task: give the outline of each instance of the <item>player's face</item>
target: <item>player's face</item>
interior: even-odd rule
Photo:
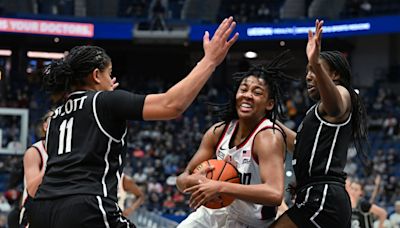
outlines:
[[[400,214],[400,204],[398,203],[396,203],[395,208],[396,213]]]
[[[354,196],[359,197],[361,197],[363,193],[363,191],[361,185],[357,183],[351,183],[351,188],[354,195]]]
[[[313,70],[312,66],[309,64],[307,66],[306,77],[307,91],[309,95],[309,96],[312,100],[316,101],[320,99],[320,95],[317,86],[317,82],[315,73]],[[330,71],[329,66],[326,62],[325,60],[319,59],[319,63],[320,62],[323,69],[330,75],[334,73]]]
[[[249,118],[253,119],[258,120],[264,117],[267,112],[272,109],[274,105],[274,101],[271,99],[269,99],[269,95],[268,88],[264,80],[260,78],[254,76],[250,76],[243,79],[236,94],[236,108],[239,118]]]
[[[113,83],[111,75],[112,75],[112,65],[110,62],[101,72],[99,69],[98,73],[99,83],[100,90],[107,91],[112,91],[113,89]]]

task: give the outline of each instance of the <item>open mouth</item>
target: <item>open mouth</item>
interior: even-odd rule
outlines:
[[[251,104],[247,103],[241,103],[243,104],[239,104],[241,105],[239,106],[241,111],[246,111],[244,112],[252,110],[253,106]]]
[[[309,93],[315,91],[316,87],[315,89],[315,86],[311,85],[307,85],[307,90]]]

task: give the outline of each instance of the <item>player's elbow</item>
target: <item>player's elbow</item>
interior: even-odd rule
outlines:
[[[170,112],[172,119],[178,118],[180,116],[184,113],[185,109],[185,107],[183,106],[177,105],[175,106],[174,106],[170,108]]]
[[[185,106],[179,102],[177,102],[171,101],[173,102],[169,102],[164,105],[164,114],[166,117],[166,119],[173,119],[177,118],[181,115],[182,115],[185,110]]]
[[[186,109],[188,105],[185,98],[184,97],[180,98],[176,99],[178,98],[169,95],[168,92],[167,92],[164,97],[164,109],[170,119],[173,119],[178,117],[183,114],[183,113]]]
[[[388,214],[387,214],[386,210],[382,210],[382,211],[379,216],[379,220],[384,220],[382,221],[386,220]]]
[[[264,205],[275,206],[280,206],[282,202],[283,198],[283,192],[275,191],[271,192],[268,192],[268,197],[266,198],[265,199],[263,203]]]
[[[276,192],[273,194],[272,195],[271,199],[274,206],[280,206],[282,202],[283,198],[283,193],[281,192]]]

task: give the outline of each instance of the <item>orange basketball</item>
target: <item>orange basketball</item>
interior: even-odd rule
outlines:
[[[225,161],[221,160],[213,159],[205,161],[200,164],[194,169],[193,173],[197,173],[204,167],[211,166],[215,166],[212,172],[207,173],[207,178],[212,180],[223,181],[240,184],[240,178],[239,173],[236,168],[231,164]],[[214,209],[221,208],[225,207],[231,204],[235,198],[227,195],[221,194],[219,197],[220,200],[211,201],[207,202],[204,206],[208,208]]]

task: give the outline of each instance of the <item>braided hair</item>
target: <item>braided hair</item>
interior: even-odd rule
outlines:
[[[238,119],[238,116],[236,108],[236,94],[239,88],[242,81],[248,77],[253,76],[259,79],[263,79],[268,89],[269,94],[269,98],[274,100],[274,105],[271,111],[267,112],[265,116],[271,120],[274,125],[277,118],[284,118],[284,113],[282,107],[283,106],[282,91],[280,84],[282,80],[297,80],[283,72],[283,70],[293,59],[292,55],[289,58],[289,49],[276,56],[267,66],[261,65],[257,65],[252,67],[246,72],[239,72],[234,74],[233,81],[233,93],[231,97],[229,102],[225,104],[210,104],[215,107],[216,107],[214,111],[217,117],[219,117],[222,121],[221,125],[216,126],[218,127],[227,124],[234,119]]]
[[[46,67],[43,72],[43,85],[45,89],[50,92],[70,92],[73,86],[80,86],[85,85],[85,79],[91,72],[97,68],[101,71],[105,69],[111,62],[111,58],[106,53],[104,49],[96,46],[76,46],[70,50],[69,54],[64,58],[59,60],[55,60]]]
[[[367,149],[369,150],[368,136],[367,117],[366,111],[364,105],[360,96],[356,93],[354,89],[351,85],[351,75],[350,66],[348,62],[341,52],[335,51],[325,51],[320,53],[321,59],[325,60],[331,70],[337,72],[340,76],[338,80],[339,84],[346,88],[349,92],[351,97],[352,109],[352,136],[355,147],[357,151],[362,153],[357,153],[360,157],[362,162],[366,165],[370,166],[368,159],[368,153],[363,149],[366,141]]]

